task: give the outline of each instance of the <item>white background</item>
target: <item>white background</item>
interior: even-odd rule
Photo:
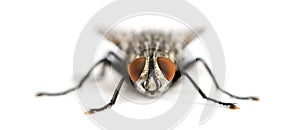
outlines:
[[[190,114],[176,129],[270,129],[274,128],[285,129],[299,129],[296,118],[300,116],[298,103],[300,82],[298,82],[300,70],[300,62],[297,58],[300,54],[300,23],[300,3],[296,0],[253,0],[249,1],[241,0],[188,0],[193,4],[205,15],[214,27],[221,41],[225,53],[226,67],[226,89],[242,95],[247,95],[251,94],[260,96],[261,102],[238,101],[241,109],[237,111],[231,111],[221,107],[205,125],[198,125],[200,113],[196,105]],[[53,98],[35,98],[34,93],[39,90],[45,90],[54,91],[69,87],[72,83],[72,76],[73,56],[77,40],[82,29],[87,22],[98,10],[111,2],[110,0],[73,1],[69,0],[61,1],[57,0],[47,1],[29,0],[25,1],[17,0],[5,1],[1,0],[0,5],[0,57],[1,61],[0,74],[1,84],[0,101],[1,105],[0,118],[0,129],[30,129],[34,130],[41,129],[45,130],[56,129],[84,129],[95,130],[99,128],[90,121],[83,112],[73,93],[65,97]],[[222,100],[235,100],[223,96]],[[198,101],[203,101],[200,97]]]

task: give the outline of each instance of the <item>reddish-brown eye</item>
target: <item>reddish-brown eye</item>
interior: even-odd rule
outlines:
[[[130,79],[134,82],[136,82],[140,76],[144,68],[145,64],[145,58],[143,57],[141,58],[135,59],[130,65],[128,69],[128,73],[130,77]]]
[[[159,66],[161,70],[165,75],[166,79],[170,81],[171,80],[172,80],[174,76],[176,71],[176,67],[175,65],[170,59],[162,57],[158,57],[157,61]]]

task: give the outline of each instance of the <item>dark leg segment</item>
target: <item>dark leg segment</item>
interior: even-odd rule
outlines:
[[[226,94],[230,96],[231,97],[238,99],[247,100],[253,100],[258,101],[259,99],[259,98],[251,96],[247,97],[242,97],[234,95],[228,92],[221,88],[220,87],[216,80],[216,79],[211,70],[207,64],[203,59],[199,58],[198,58],[193,61],[187,64],[184,68],[184,70],[185,70],[198,61],[202,62],[204,65],[206,69],[210,75],[217,89]]]
[[[123,59],[122,59],[117,55],[113,52],[111,50],[107,55],[107,57],[111,55],[115,57],[118,61],[120,61],[124,62]]]
[[[119,61],[124,62],[119,56],[114,53],[115,52],[110,51],[107,55],[106,58],[107,58],[111,55]],[[100,76],[104,76],[106,72],[105,69],[106,66],[111,64],[104,63],[102,66],[102,70],[101,71]]]
[[[57,96],[64,95],[76,90],[77,89],[81,88],[83,84],[88,78],[94,69],[95,68],[100,64],[102,63],[107,64],[111,64],[111,62],[106,58],[104,59],[103,59],[99,61],[95,64],[92,67],[88,72],[80,81],[76,86],[67,90],[61,92],[53,93],[49,93],[45,92],[37,93],[36,96]]]
[[[122,85],[124,81],[124,77],[123,77],[118,84],[117,88],[115,90],[112,98],[110,102],[103,107],[95,109],[91,109],[88,111],[84,113],[86,114],[93,114],[97,112],[102,111],[108,108],[109,108],[115,104],[117,98]]]
[[[175,73],[174,77],[172,81],[172,83],[176,83],[180,78],[182,76],[180,71],[178,69]]]
[[[227,103],[216,100],[206,96],[204,93],[196,83],[187,73],[183,73],[183,75],[185,75],[197,90],[204,99],[217,103],[221,105],[223,105],[229,107],[231,109],[240,109],[233,103]]]

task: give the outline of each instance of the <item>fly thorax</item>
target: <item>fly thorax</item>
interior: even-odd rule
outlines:
[[[131,61],[136,58],[136,55],[143,55],[144,51],[149,50],[159,50],[164,52],[169,56],[171,56],[177,58],[181,54],[183,49],[186,45],[183,39],[179,38],[178,36],[170,32],[150,30],[149,31],[137,32],[130,34],[126,35],[128,36],[117,46],[124,52],[125,52],[128,57],[128,61]]]

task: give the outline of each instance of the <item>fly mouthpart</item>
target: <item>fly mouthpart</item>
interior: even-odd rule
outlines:
[[[148,79],[142,83],[141,84],[144,89],[148,92],[153,92],[153,93],[157,92],[162,85],[161,85],[160,81],[159,81],[153,77],[149,78],[151,79]]]

